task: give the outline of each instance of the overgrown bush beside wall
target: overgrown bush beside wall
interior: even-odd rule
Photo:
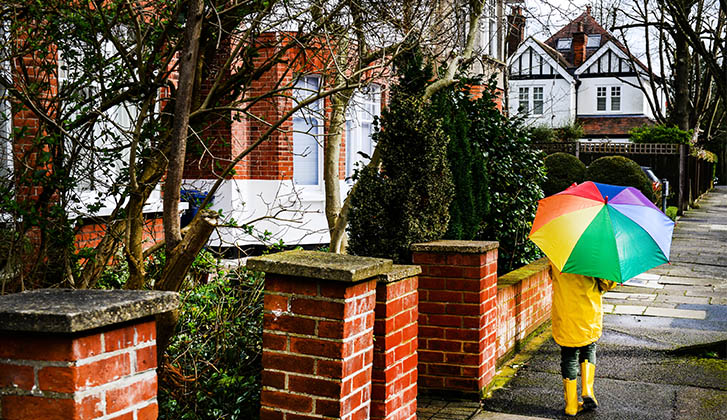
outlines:
[[[242,269],[213,278],[209,283],[183,290],[181,296],[180,319],[164,358],[160,364],[159,393],[160,419],[175,420],[179,419],[198,420],[216,419],[251,420],[259,418],[259,410],[262,337],[263,275]]]
[[[541,186],[544,180],[543,153],[533,148],[527,130],[518,119],[507,119],[495,106],[496,93],[494,81],[490,81],[481,98],[471,104],[470,118],[471,122],[470,137],[483,155],[487,175],[490,200],[489,209],[483,221],[483,226],[476,238],[480,240],[496,240],[500,243],[498,253],[498,273],[503,274],[528,263],[541,256],[539,249],[527,239],[537,207],[538,200],[543,197]]]
[[[463,239],[470,240],[476,238],[483,226],[484,220],[489,210],[489,198],[488,177],[484,157],[476,140],[472,138],[472,131],[478,129],[472,126],[470,115],[476,107],[483,104],[473,102],[468,88],[462,83],[451,88],[443,90],[432,99],[432,109],[434,114],[442,119],[442,128],[450,139],[447,151],[447,156],[451,170],[455,190],[454,197],[449,207],[450,221],[445,237],[449,239]]]
[[[434,117],[426,103],[416,93],[422,73],[419,57],[412,57],[409,62],[399,66],[400,71],[412,71],[414,77],[404,77],[400,86],[394,89],[390,105],[382,113],[380,124],[376,129],[373,138],[381,152],[381,169],[365,169],[357,174],[358,184],[351,198],[348,232],[349,236],[349,253],[359,255],[390,258],[399,263],[411,263],[410,243],[425,242],[442,238],[447,229],[449,218],[449,206],[453,196],[453,187],[450,169],[446,156],[449,139],[442,129],[440,119]]]

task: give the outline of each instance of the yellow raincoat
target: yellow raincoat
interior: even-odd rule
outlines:
[[[562,273],[551,263],[553,284],[552,323],[553,337],[557,344],[566,347],[581,347],[597,341],[602,333],[602,321],[603,315],[601,294],[615,287],[617,283],[607,280],[597,279],[593,277],[568,273]]]

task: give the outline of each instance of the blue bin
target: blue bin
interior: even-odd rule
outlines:
[[[182,228],[188,225],[199,211],[200,206],[206,197],[208,193],[196,190],[188,190],[182,189],[180,192],[182,202],[187,202],[190,207],[182,213],[180,222]]]

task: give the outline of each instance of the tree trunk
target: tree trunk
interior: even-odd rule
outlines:
[[[329,134],[326,140],[324,150],[324,175],[325,197],[325,213],[329,228],[330,240],[329,252],[340,253],[345,250],[345,229],[336,229],[337,221],[341,214],[341,198],[339,174],[339,166],[343,134],[346,122],[346,108],[353,92],[348,90],[337,93],[331,97],[331,108]],[[342,81],[342,76],[338,75],[336,79],[336,86]]]
[[[188,0],[188,11],[183,49],[180,54],[179,77],[174,114],[174,121],[172,129],[171,146],[167,175],[164,186],[163,211],[163,219],[166,247],[168,255],[175,249],[182,239],[181,233],[179,212],[180,190],[183,173],[190,111],[194,89],[194,85],[202,24],[203,0]]]
[[[154,286],[154,290],[173,291],[179,291],[188,272],[197,255],[206,243],[211,233],[217,225],[218,214],[208,210],[200,210],[190,225],[189,229],[182,239],[172,251],[167,253],[166,263],[160,279]],[[161,361],[178,320],[178,312],[174,311],[157,316],[157,348],[158,360]]]
[[[689,45],[685,36],[678,31],[674,33],[674,39],[676,52],[674,74],[675,95],[674,114],[674,122],[681,130],[689,130],[689,117],[690,97],[689,88],[690,56]]]

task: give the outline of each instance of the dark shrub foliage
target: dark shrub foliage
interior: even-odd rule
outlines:
[[[572,122],[556,129],[555,130],[555,136],[558,141],[565,142],[574,142],[579,140],[584,134],[583,126],[577,123]]]
[[[262,278],[260,274],[242,270],[218,277],[208,283],[181,292],[182,305],[178,324],[162,363],[159,392],[160,419],[179,419],[202,420],[212,419],[251,420],[259,418],[262,326]]]
[[[528,131],[519,120],[506,118],[495,106],[497,95],[492,80],[480,99],[473,101],[469,114],[471,122],[470,137],[483,155],[487,175],[490,199],[489,208],[477,238],[481,240],[496,240],[500,242],[498,268],[498,272],[503,274],[528,263],[541,255],[539,249],[527,239],[539,200],[543,195],[541,186],[544,180],[543,157],[542,152],[531,147],[531,142]]]
[[[417,97],[400,95],[393,98],[389,107],[382,113],[381,128],[377,128],[373,138],[381,150],[381,170],[364,170],[358,174],[358,186],[351,200],[349,227],[349,252],[353,254],[390,258],[399,263],[411,262],[410,243],[440,239],[446,231],[449,220],[448,210],[453,194],[451,175],[446,156],[448,138],[442,130],[440,121],[432,117],[422,100]]]
[[[654,126],[644,126],[634,129],[630,133],[630,139],[635,143],[666,143],[689,144],[692,137],[692,130],[687,131],[682,130],[675,126],[670,127],[663,125],[656,125]]]
[[[588,167],[586,171],[585,180],[609,184],[634,187],[638,189],[650,200],[654,201],[654,194],[652,190],[652,184],[636,162],[625,157],[621,156],[606,156],[593,161]]]
[[[554,142],[558,140],[556,136],[556,132],[552,128],[543,125],[530,128],[529,131],[530,138],[533,143],[545,143]]]
[[[432,108],[435,114],[441,118],[443,129],[450,139],[447,154],[455,189],[455,193],[449,209],[450,218],[449,225],[445,238],[471,240],[475,238],[481,229],[488,210],[489,200],[487,173],[485,167],[484,157],[479,148],[470,137],[472,128],[472,122],[469,115],[475,106],[468,89],[462,85],[457,85],[452,88],[443,90],[434,97],[432,103]]]
[[[574,183],[581,183],[585,177],[586,169],[586,165],[573,155],[566,153],[559,152],[547,156],[544,161],[547,180],[543,183],[543,190],[546,197],[557,193],[565,189]]]

